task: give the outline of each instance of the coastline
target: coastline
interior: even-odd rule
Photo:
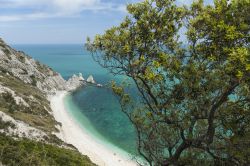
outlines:
[[[131,156],[119,153],[119,151],[108,147],[108,146],[103,145],[104,141],[99,141],[85,129],[79,126],[74,118],[67,112],[67,108],[65,106],[64,99],[68,92],[66,91],[58,91],[55,95],[50,98],[51,106],[55,120],[61,123],[62,125],[60,128],[60,133],[56,133],[57,136],[67,143],[74,145],[83,155],[87,155],[91,160],[91,161],[100,166],[135,166],[138,164],[132,160]]]

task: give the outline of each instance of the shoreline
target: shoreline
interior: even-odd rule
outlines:
[[[56,133],[57,136],[67,143],[71,144],[77,148],[82,154],[88,156],[92,162],[100,166],[135,166],[138,164],[132,160],[132,157],[128,155],[126,156],[122,154],[117,150],[114,150],[104,145],[105,141],[98,140],[85,129],[79,126],[74,118],[67,111],[64,101],[64,97],[69,93],[65,91],[60,91],[50,98],[51,106],[55,120],[61,123],[62,125],[60,128],[60,133]]]

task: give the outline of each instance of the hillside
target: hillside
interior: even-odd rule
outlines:
[[[0,141],[0,160],[3,165],[29,165],[93,165],[87,156],[82,156],[73,146],[65,143],[55,136],[55,133],[59,133],[60,123],[56,122],[53,116],[50,106],[49,98],[57,91],[65,90],[66,91],[74,90],[85,83],[81,75],[77,76],[74,76],[67,81],[62,78],[60,74],[52,70],[51,68],[36,61],[22,52],[14,50],[0,39]]]

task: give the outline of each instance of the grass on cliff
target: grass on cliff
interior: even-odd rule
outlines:
[[[38,142],[32,141],[27,139],[15,140],[11,137],[0,134],[0,166],[1,164],[8,166],[17,166],[15,165],[24,166],[28,166],[26,165],[33,166],[94,166],[94,165],[87,156],[83,156],[78,152],[74,150],[64,149],[59,147]]]
[[[15,91],[16,95],[17,95],[23,98],[30,106],[31,107],[26,107],[22,105],[17,105],[11,96],[7,94],[1,94],[0,97],[0,111],[2,111],[8,114],[14,118],[15,119],[23,121],[31,126],[42,130],[49,133],[57,131],[58,130],[54,127],[59,123],[56,122],[54,118],[51,114],[50,104],[45,95],[37,88],[29,84],[26,84],[20,80],[12,76],[0,72],[0,76],[2,75],[4,77],[0,77],[0,82],[1,85],[9,88],[14,91]]]
[[[48,134],[44,139],[48,142],[53,144],[71,146],[66,144],[54,135],[51,133],[59,131],[55,126],[60,124],[54,118],[51,114],[52,110],[51,110],[49,101],[47,100],[45,95],[37,88],[29,84],[26,84],[22,81],[12,76],[2,72],[0,72],[0,84],[5,87],[7,87],[14,91],[17,95],[21,97],[28,103],[30,107],[26,107],[22,105],[17,105],[15,101],[10,93],[4,93],[0,94],[0,111],[4,112],[10,116],[17,120],[23,121],[33,127],[43,131]],[[29,97],[33,95],[33,98]]]

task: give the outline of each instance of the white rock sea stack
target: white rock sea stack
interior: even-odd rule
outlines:
[[[87,79],[86,81],[89,83],[95,84],[96,83],[92,75],[90,75]]]

